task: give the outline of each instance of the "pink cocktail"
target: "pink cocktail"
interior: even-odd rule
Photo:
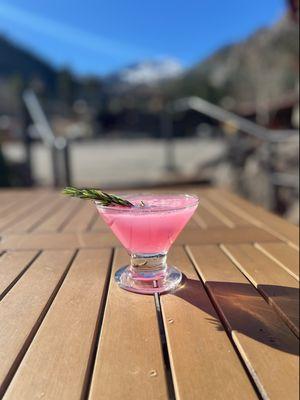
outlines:
[[[131,264],[119,270],[116,274],[116,279],[119,285],[125,289],[141,293],[152,293],[173,290],[181,283],[182,275],[179,270],[166,264],[167,253],[179,234],[193,215],[198,205],[198,197],[188,195],[144,195],[140,195],[131,195],[126,197],[135,207],[130,208],[116,206],[106,207],[96,202],[97,209],[104,220],[131,255]]]

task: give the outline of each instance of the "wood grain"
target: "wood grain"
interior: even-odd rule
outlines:
[[[219,228],[219,227],[223,228],[227,226],[225,223],[211,212],[205,208],[200,199],[200,201],[195,217],[201,227],[205,229],[210,228]],[[230,224],[231,228],[232,224]]]
[[[18,278],[20,275],[37,255],[39,253],[36,251],[23,251],[19,252],[8,252],[3,255],[0,259],[0,300],[4,294]]]
[[[186,187],[184,191],[198,194],[200,198],[199,210],[175,243],[187,246],[189,258],[182,249],[174,249],[169,260],[179,265],[188,277],[185,286],[174,295],[162,295],[160,300],[167,345],[159,331],[160,311],[156,311],[153,297],[132,294],[119,289],[111,276],[110,285],[103,321],[101,311],[104,306],[106,290],[105,282],[112,246],[118,247],[113,270],[128,262],[129,257],[120,248],[120,243],[97,214],[92,204],[65,198],[51,190],[0,190],[0,253],[5,252],[0,259],[0,348],[0,397],[5,392],[5,399],[45,399],[134,400],[174,400],[169,369],[165,371],[169,358],[177,400],[210,399],[255,399],[257,395],[253,389],[254,385],[264,400],[298,399],[298,350],[295,289],[299,279],[298,246],[299,228],[221,189]],[[81,249],[70,269],[70,264],[77,249]],[[163,355],[161,342],[168,354]],[[199,273],[205,285],[198,278]]]
[[[45,233],[52,232],[56,232],[60,230],[73,216],[77,211],[82,204],[81,204],[80,200],[76,199],[65,199],[58,208],[39,224],[33,229],[33,232]]]
[[[100,339],[91,386],[89,400],[130,400],[135,399],[144,400],[155,400],[168,399],[168,392],[166,383],[162,352],[154,299],[152,296],[138,295],[121,290],[114,281],[114,274],[117,269],[128,262],[128,255],[122,250],[118,251],[114,263]]]
[[[37,192],[32,198],[27,200],[23,202],[19,202],[18,207],[15,208],[14,213],[10,213],[1,217],[0,220],[0,231],[2,232],[8,227],[22,220],[22,218],[27,218],[29,214],[33,213],[36,209],[38,207],[43,204],[43,203],[47,197],[47,194],[42,192]]]
[[[91,225],[90,230],[92,232],[99,232],[103,231],[106,232],[110,231],[110,229],[104,221],[99,215],[96,215],[94,220]]]
[[[214,193],[214,197],[223,197],[223,204],[230,208],[240,215],[247,219],[255,225],[261,227],[262,227],[279,239],[288,241],[289,242],[299,249],[299,228],[296,226],[289,223],[283,219],[275,215],[270,213],[262,208],[251,203],[225,190],[219,190]]]
[[[226,399],[248,400],[257,398],[243,366],[239,360],[218,316],[208,297],[204,288],[187,256],[182,248],[174,248],[169,257],[169,263],[178,266],[185,275],[186,279],[183,287],[173,294],[162,295],[160,298],[171,365],[172,372],[176,395],[176,399],[185,400],[199,399],[199,394],[204,399]]]
[[[17,283],[9,292],[0,303],[0,357],[1,361],[0,368],[0,396],[10,379],[14,371],[17,367],[19,361],[31,340],[51,299],[53,293],[60,282],[74,252],[68,250],[59,252],[55,251],[46,251],[39,256],[33,264]]]
[[[9,233],[25,233],[31,231],[34,227],[40,223],[49,216],[51,216],[56,209],[62,204],[62,199],[55,197],[48,196],[50,198],[43,202],[37,207],[28,215],[24,215],[22,219],[16,221],[5,228],[4,232]]]
[[[11,249],[47,249],[92,248],[115,246],[121,245],[117,238],[109,231],[107,232],[104,231],[100,232],[85,232],[69,233],[65,232],[53,233],[38,233],[34,232],[27,234],[11,234],[3,235],[0,245],[0,251]],[[176,245],[193,244],[208,244],[231,243],[252,243],[256,241],[265,242],[273,242],[277,239],[266,231],[256,227],[241,227],[234,229],[226,228],[212,229],[206,230],[198,228],[192,228],[186,227],[176,240]]]
[[[217,196],[215,191],[211,192],[207,192],[205,196],[204,197],[210,205],[217,209],[220,213],[229,220],[230,220],[234,227],[241,226],[249,226],[253,225],[249,220],[231,210],[230,208],[226,207],[226,202],[224,203],[222,196]]]
[[[256,247],[262,251],[269,257],[276,262],[296,279],[299,281],[299,252],[287,244],[283,243],[256,243]]]
[[[298,361],[298,341],[296,337],[274,311],[224,253],[216,246],[191,246],[189,251],[197,269],[201,276],[229,332],[237,347],[244,362],[264,399],[281,400],[285,398],[291,400],[298,399],[299,390],[298,383],[299,366]]]
[[[15,399],[30,400],[38,398],[44,398],[48,400],[81,399],[83,394],[95,333],[99,313],[104,305],[103,300],[104,290],[110,263],[111,250],[81,250],[76,257],[66,278],[23,360],[3,399]]]
[[[82,206],[79,210],[74,213],[73,217],[66,223],[62,229],[62,232],[82,232],[87,231],[91,224],[93,219],[94,219],[97,214],[96,208],[93,203],[89,202],[83,202]]]
[[[246,244],[241,245],[227,245],[223,247],[225,251],[238,267],[257,288],[264,296],[291,328],[299,337],[299,286],[297,281],[289,274],[285,271],[276,263],[253,246]]]

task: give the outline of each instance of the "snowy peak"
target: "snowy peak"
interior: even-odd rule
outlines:
[[[139,85],[143,84],[150,85],[158,82],[162,80],[167,79],[178,77],[183,71],[181,64],[177,61],[173,59],[165,59],[157,61],[146,61],[135,64],[125,68],[117,73],[110,76],[109,80],[118,83],[128,85]]]

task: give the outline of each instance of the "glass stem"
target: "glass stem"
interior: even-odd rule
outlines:
[[[167,267],[167,262],[166,264],[167,257],[167,253],[159,254],[137,254],[133,253],[131,256],[131,264],[130,268],[134,279],[143,279],[155,280],[161,277],[165,274]]]

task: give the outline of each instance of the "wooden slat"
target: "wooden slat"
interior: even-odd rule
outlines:
[[[74,199],[66,199],[60,206],[43,221],[34,228],[33,232],[45,233],[52,232],[56,232],[60,230],[72,217],[77,211],[80,206],[82,206],[80,200]]]
[[[31,230],[48,216],[51,216],[55,210],[59,207],[63,200],[57,197],[53,197],[49,196],[49,198],[41,204],[34,210],[28,215],[24,216],[20,221],[16,221],[6,228],[5,228],[4,232],[9,233],[25,233]]]
[[[82,206],[65,225],[62,230],[62,232],[82,232],[87,231],[90,226],[92,222],[92,220],[95,216],[97,211],[96,210],[95,206],[89,202],[85,202]]]
[[[21,221],[23,219],[21,218],[26,218],[29,214],[33,213],[36,209],[38,207],[43,204],[43,203],[47,197],[45,193],[41,192],[42,193],[37,193],[33,198],[26,201],[24,203],[20,202],[16,208],[14,213],[9,213],[9,215],[4,215],[4,216],[0,218],[0,232],[1,232],[7,227]]]
[[[203,218],[206,218],[207,220],[211,225],[206,226],[208,227],[212,227],[225,226],[230,228],[234,228],[234,223],[223,213],[217,208],[219,207],[214,206],[211,201],[209,201],[202,196],[201,198],[200,196],[200,202],[197,211],[198,215]]]
[[[95,215],[95,217],[91,225],[90,230],[92,232],[106,232],[110,231],[110,229],[104,221],[100,216],[101,215]]]
[[[289,274],[285,271],[276,263],[253,246],[246,244],[241,245],[227,245],[223,248],[230,257],[239,268],[266,298],[274,307],[295,333],[299,336],[299,286],[297,281]]]
[[[99,248],[115,246],[119,246],[120,242],[115,237],[112,232],[97,232],[93,233],[46,233],[42,234],[32,233],[24,235],[8,235],[3,237],[0,243],[0,250],[13,249],[55,249],[60,250],[65,249],[88,248]]]
[[[3,399],[15,399],[30,400],[41,397],[50,400],[71,400],[81,399],[84,393],[90,358],[99,312],[104,307],[103,297],[106,279],[108,274],[111,255],[111,250],[81,250],[75,259],[67,276],[22,362]]]
[[[161,296],[160,300],[162,309],[173,378],[177,400],[207,399],[241,400],[257,399],[256,395],[241,363],[238,358],[209,299],[204,288],[187,256],[182,248],[174,248],[169,257],[169,264],[178,265],[187,278],[183,287],[175,293]]]
[[[17,208],[18,202],[20,201],[24,201],[24,196],[20,199],[14,198],[13,200],[8,198],[7,200],[2,198],[2,196],[1,196],[0,211],[0,218],[2,217],[6,217],[11,214],[14,213]]]
[[[105,312],[98,350],[97,352],[89,400],[130,400],[135,399],[144,400],[152,400],[169,399],[166,382],[155,304],[153,296],[138,295],[124,291],[117,286],[112,275]],[[128,256],[123,250],[117,253],[113,268],[113,274],[121,266],[128,262]]]
[[[280,239],[284,239],[292,243],[295,247],[299,248],[299,228],[289,223],[281,218],[274,215],[268,212],[262,208],[258,206],[252,204],[241,198],[236,196],[229,192],[219,190],[215,192],[214,196],[223,196],[224,203],[238,214],[241,215],[257,226],[262,227],[270,232],[275,236]]]
[[[195,217],[197,220],[200,226],[205,229],[210,228],[217,228],[219,227],[223,228],[227,226],[224,222],[204,207],[200,199],[200,203],[197,210]]]
[[[283,268],[290,273],[293,277],[299,281],[299,252],[287,244],[283,243],[259,243],[255,245],[269,257],[276,262]]]
[[[189,251],[194,262],[230,333],[241,355],[261,394],[264,399],[280,400],[284,399],[297,400],[299,395],[298,380],[299,369],[298,360],[298,341],[296,337],[289,329],[257,291],[222,251],[216,246],[191,246]]]
[[[187,226],[187,228],[198,228],[200,227],[198,223],[196,218],[194,217],[192,217],[188,223]]]
[[[234,229],[228,228],[213,228],[205,230],[185,229],[179,237],[176,242],[178,245],[185,244],[208,244],[231,243],[251,243],[257,240],[263,242],[277,241],[275,237],[269,233],[259,228],[255,227],[239,227]]]
[[[0,300],[3,296],[4,292],[6,292],[11,285],[16,281],[20,275],[32,261],[38,253],[37,251],[23,251],[19,252],[9,252],[3,255],[0,259]]]
[[[234,226],[234,227],[241,226],[246,226],[253,225],[247,219],[242,216],[237,214],[231,210],[227,207],[226,206],[226,201],[224,205],[224,202],[222,196],[217,196],[215,192],[207,192],[204,198],[210,203],[210,205],[214,207],[220,212],[227,218],[229,219]]]
[[[0,367],[0,396],[10,379],[12,374],[17,366],[18,362],[30,341],[41,320],[47,306],[51,301],[51,297],[60,282],[73,254],[73,251],[44,251],[28,270],[9,292],[0,303]]]
[[[63,249],[84,247],[94,248],[114,246],[120,246],[120,243],[111,231],[103,232],[53,233],[46,233],[42,234],[38,233],[18,234],[11,234],[3,235],[0,245],[0,251],[11,249]],[[254,227],[242,227],[234,229],[226,228],[204,230],[199,228],[187,228],[179,236],[175,243],[179,245],[190,244],[208,244],[231,243],[251,243],[256,241],[263,242],[275,242],[276,238],[264,230]]]
[[[0,201],[0,216],[8,214],[6,214],[9,209],[10,213],[18,203],[20,201],[22,202],[32,196],[29,192],[25,192],[19,191],[21,192],[13,191],[14,190],[5,191],[1,190]]]

